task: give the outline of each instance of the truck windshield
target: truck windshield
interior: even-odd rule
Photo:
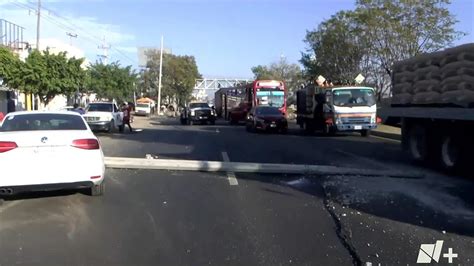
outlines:
[[[333,104],[336,106],[373,106],[375,103],[375,97],[373,89],[357,88],[353,89],[337,89],[333,91]]]
[[[256,95],[257,97],[257,101],[258,105],[277,107],[283,107],[284,105],[284,92],[278,89],[279,90],[271,91],[257,91]]]
[[[137,104],[137,106],[135,107],[142,108],[149,108],[149,104]]]
[[[111,112],[113,111],[112,104],[108,104],[104,103],[105,104],[91,104],[88,106],[86,111],[89,112]]]

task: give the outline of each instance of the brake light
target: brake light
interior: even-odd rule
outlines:
[[[8,152],[9,151],[14,149],[18,147],[16,143],[14,142],[4,141],[0,141],[0,153]]]
[[[378,124],[382,123],[382,119],[379,117],[376,118],[376,123]]]
[[[71,146],[76,148],[88,150],[95,150],[100,149],[100,146],[98,140],[94,139],[77,139],[79,140],[74,140]]]

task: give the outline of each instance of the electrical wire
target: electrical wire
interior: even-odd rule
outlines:
[[[80,34],[80,38],[84,39],[98,46],[102,44],[100,42],[98,45],[97,40],[101,38],[88,32],[79,26],[75,25],[66,18],[57,13],[57,12],[43,6],[41,8],[49,12],[48,16],[43,14],[45,13],[41,13],[40,16],[58,27],[64,29],[68,31],[79,32]],[[30,11],[34,11],[36,14],[36,7],[32,6],[34,4],[29,1],[25,3],[17,0],[10,0],[9,2],[14,5],[18,7],[26,9]],[[119,54],[130,62],[135,65],[136,61],[127,55],[122,51],[120,49],[110,45],[110,48]],[[54,17],[56,17],[63,20],[62,22]],[[53,16],[50,15],[53,14]]]

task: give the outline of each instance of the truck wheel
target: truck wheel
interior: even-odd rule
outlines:
[[[413,160],[420,162],[426,161],[428,156],[428,143],[427,138],[426,131],[423,127],[414,125],[409,131],[408,138],[408,150]]]
[[[363,130],[361,131],[360,132],[361,136],[364,137],[369,137],[371,133],[370,130]]]
[[[307,135],[312,135],[314,132],[314,128],[312,123],[310,122],[305,121],[303,124],[304,133]]]
[[[108,133],[113,133],[115,130],[115,121],[113,120],[111,120],[109,126],[109,128],[107,130]]]
[[[323,128],[323,134],[327,136],[331,136],[335,135],[335,130],[333,126],[326,124],[325,124]]]
[[[186,119],[180,119],[181,125],[186,125],[187,123]]]
[[[460,163],[461,154],[461,150],[459,145],[455,138],[452,137],[454,136],[449,135],[445,135],[441,137],[440,154],[440,160],[442,165],[445,170],[453,170],[459,167]]]

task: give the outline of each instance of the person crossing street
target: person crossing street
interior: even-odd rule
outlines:
[[[131,116],[131,109],[130,105],[126,102],[124,102],[122,106],[123,118],[123,126],[122,130],[124,130],[126,124],[129,128],[130,132],[133,132],[133,130],[131,126],[130,120]]]

